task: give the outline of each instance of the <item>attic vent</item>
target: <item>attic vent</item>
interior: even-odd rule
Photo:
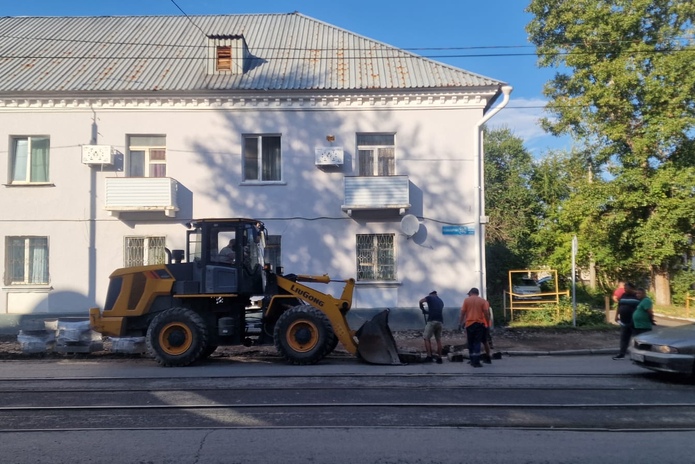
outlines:
[[[208,74],[222,74],[226,73],[237,74],[243,74],[248,65],[249,53],[244,37],[240,35],[210,35],[208,38]]]
[[[225,70],[231,70],[232,56],[232,51],[230,46],[216,46],[216,71]]]

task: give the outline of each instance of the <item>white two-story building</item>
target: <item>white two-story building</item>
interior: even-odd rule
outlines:
[[[412,308],[430,291],[436,288],[448,307],[458,307],[471,287],[484,287],[484,211],[480,133],[482,124],[506,104],[511,88],[499,81],[427,59],[297,13],[248,15],[139,17],[0,17],[0,217],[4,268],[0,300],[0,316],[87,314],[88,307],[103,304],[110,274],[115,268],[166,261],[165,249],[184,248],[186,225],[191,219],[213,217],[251,217],[263,221],[271,234],[267,260],[289,272],[357,278],[354,308]]]

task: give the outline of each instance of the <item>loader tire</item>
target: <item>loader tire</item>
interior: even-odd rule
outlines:
[[[334,351],[334,350],[337,346],[339,342],[338,338],[335,334],[333,330],[330,330],[330,335],[331,337],[326,354],[326,356],[327,356]]]
[[[274,334],[274,343],[277,350],[282,357],[291,364],[301,365],[314,364],[324,358],[328,353],[335,337],[329,320],[323,313],[309,305],[301,305],[288,310],[281,315],[275,325]]]
[[[204,319],[194,311],[186,308],[175,307],[161,313],[152,320],[147,331],[146,342],[148,352],[161,365],[167,367],[179,367],[186,366],[201,359],[208,348],[208,331]]]

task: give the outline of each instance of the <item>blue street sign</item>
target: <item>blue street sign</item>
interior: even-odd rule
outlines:
[[[475,235],[475,228],[472,226],[463,226],[447,225],[442,227],[442,235]]]

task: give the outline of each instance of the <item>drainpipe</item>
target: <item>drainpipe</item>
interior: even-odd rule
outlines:
[[[503,94],[503,99],[501,103],[490,111],[476,124],[474,142],[474,152],[477,156],[478,162],[478,166],[476,196],[477,219],[476,220],[476,233],[479,242],[478,246],[479,250],[476,260],[480,271],[479,283],[480,297],[487,298],[486,284],[485,281],[486,276],[485,233],[485,225],[488,221],[488,217],[485,214],[484,162],[484,154],[482,140],[482,126],[508,104],[513,87],[508,85],[505,85],[500,88]]]

